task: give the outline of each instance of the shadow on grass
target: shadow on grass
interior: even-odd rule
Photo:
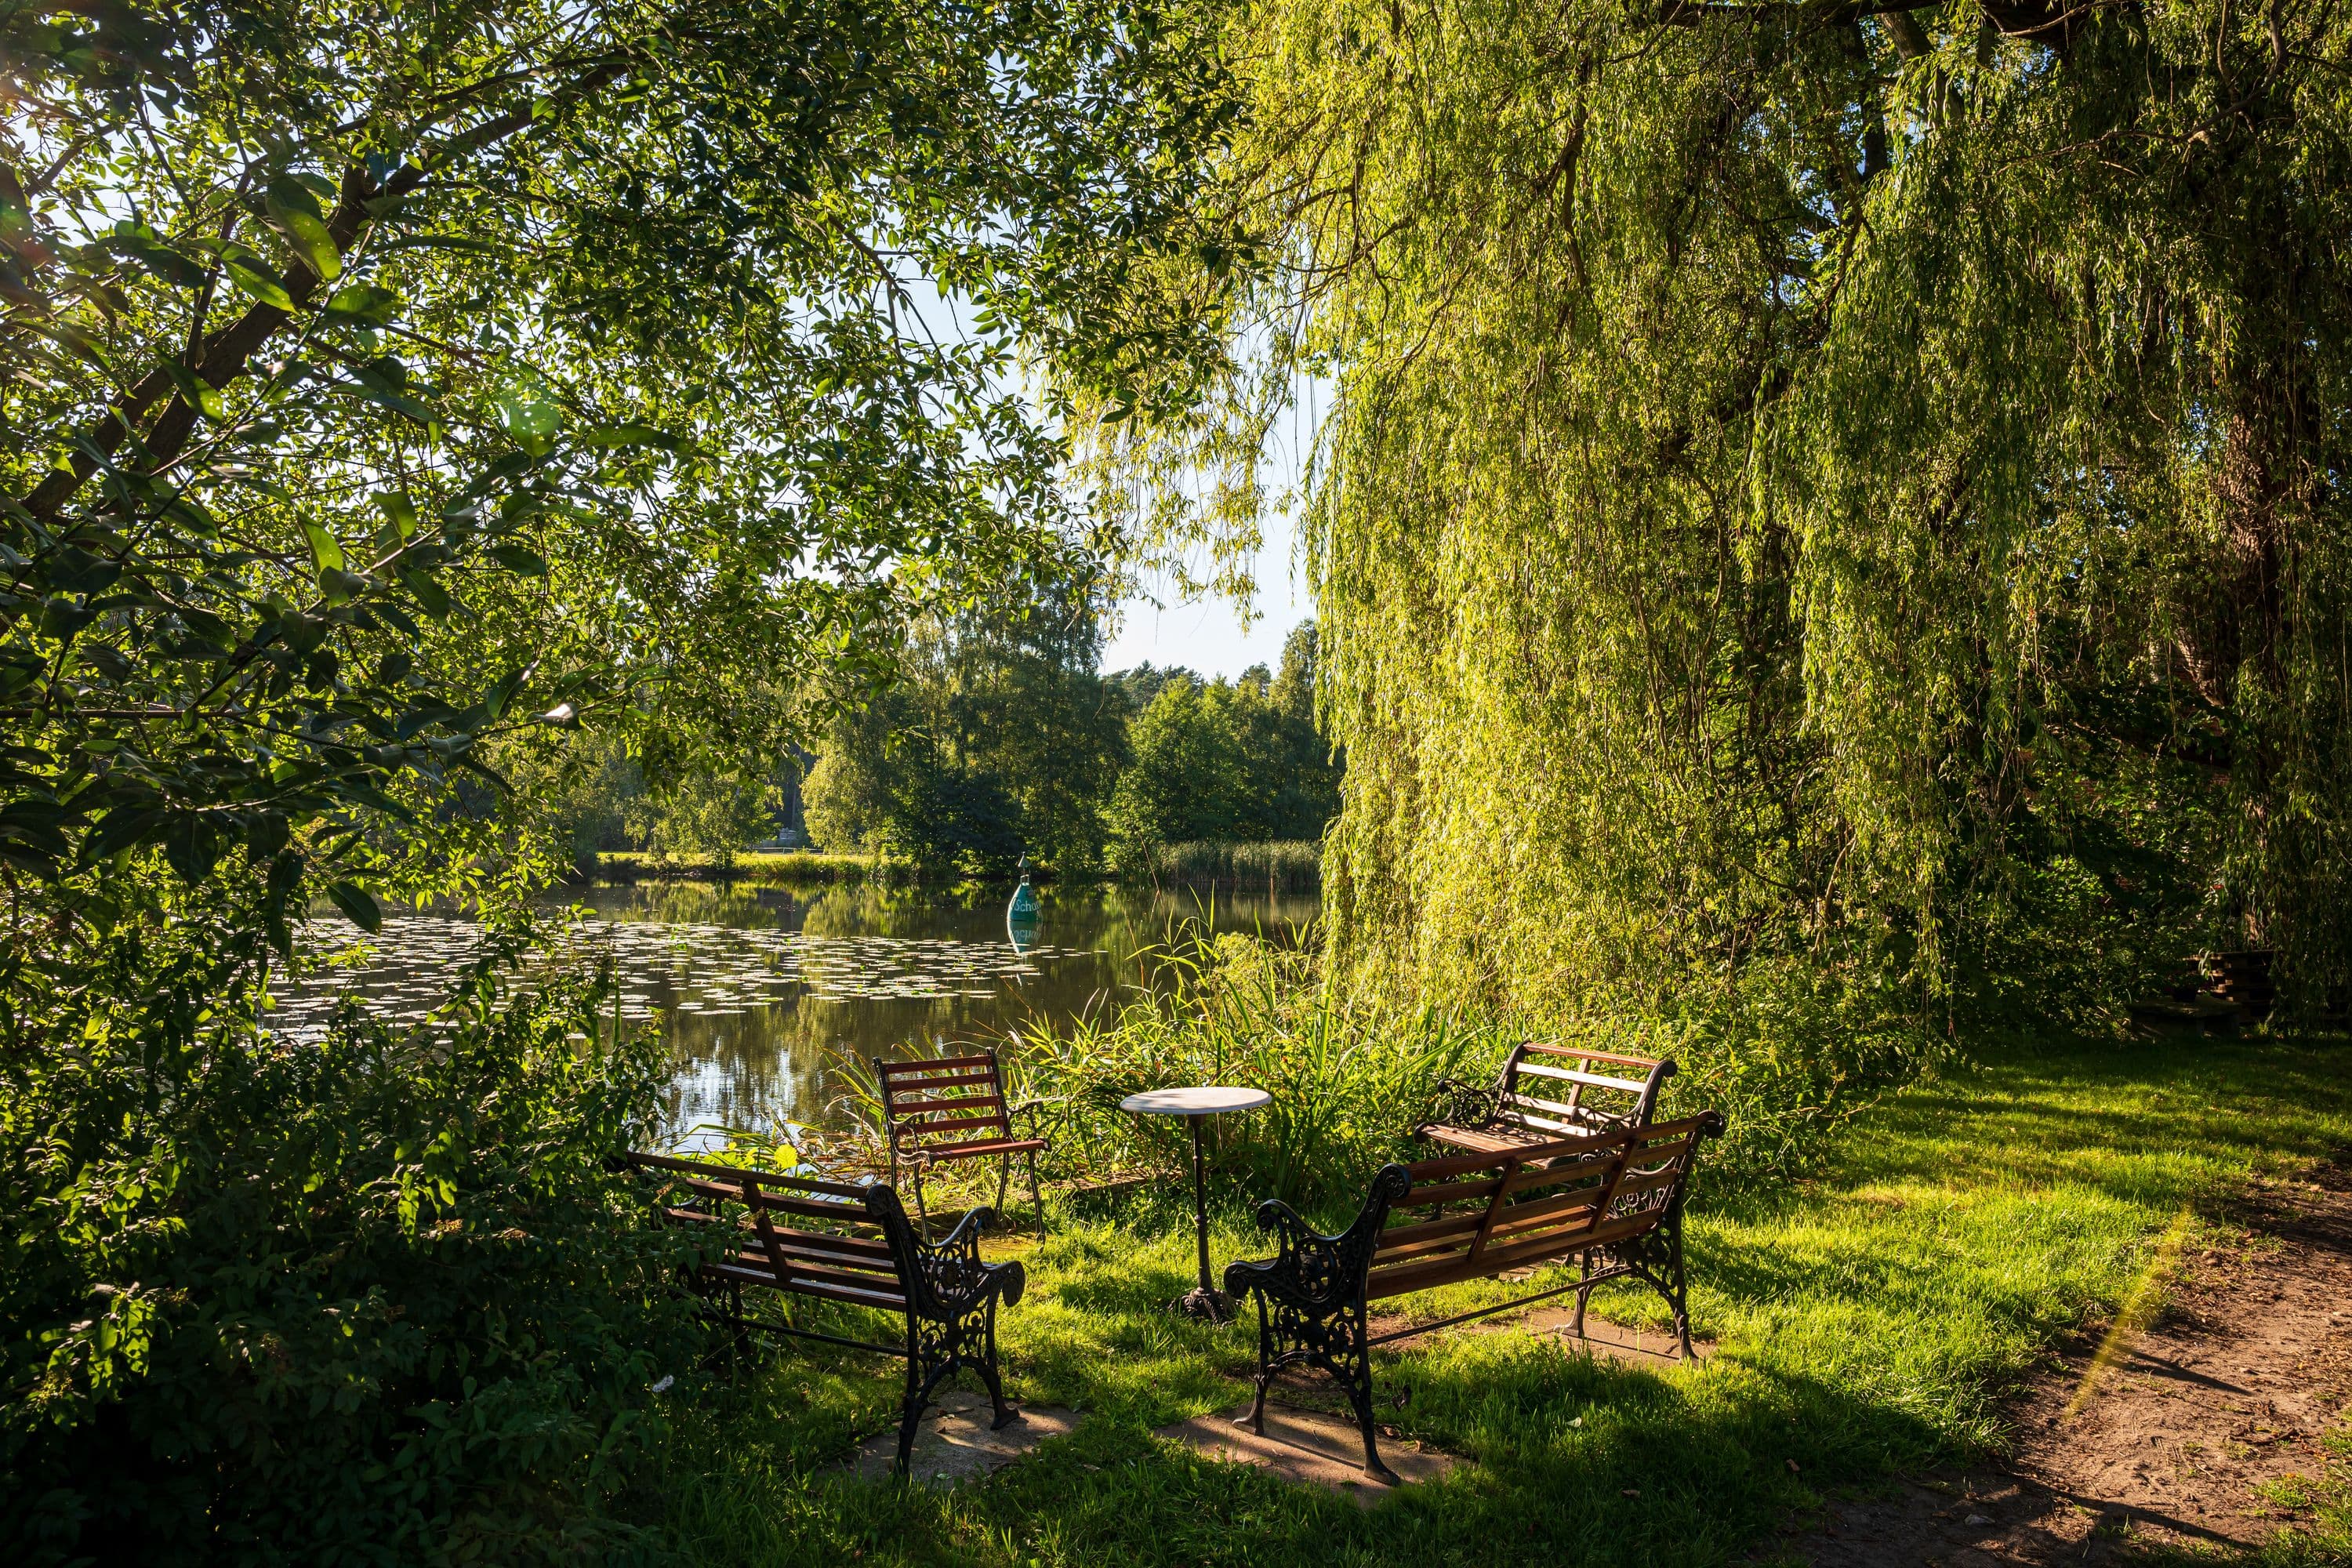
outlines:
[[[631,1500],[640,1518],[697,1564],[911,1562],[991,1564],[1723,1563],[1741,1557],[1822,1492],[1999,1447],[2002,1393],[2045,1359],[2053,1341],[2110,1312],[2158,1232],[2182,1208],[2216,1205],[2252,1170],[2308,1160],[2352,1139],[2336,1047],[2200,1041],[2008,1048],[1973,1070],[1900,1091],[1830,1142],[1811,1179],[1702,1193],[1689,1237],[1696,1320],[1719,1350],[1706,1368],[1657,1370],[1591,1360],[1549,1334],[1453,1330],[1376,1359],[1383,1416],[1403,1433],[1469,1460],[1446,1479],[1409,1489],[1370,1510],[1157,1440],[1151,1427],[1243,1403],[1255,1324],[1202,1326],[1163,1310],[1193,1272],[1189,1206],[1165,1192],[1092,1201],[1029,1252],[1031,1296],[1003,1321],[1006,1364],[1016,1397],[1080,1408],[1086,1425],[990,1480],[950,1492],[814,1479],[816,1468],[894,1417],[897,1363],[817,1348],[783,1353],[743,1383],[679,1391],[654,1490]],[[1240,1193],[1221,1192],[1213,1209],[1213,1261],[1264,1252]],[[1501,1286],[1464,1286],[1408,1305],[1433,1316],[1500,1296]],[[1621,1321],[1657,1322],[1654,1300],[1624,1289],[1602,1296],[1602,1310]]]

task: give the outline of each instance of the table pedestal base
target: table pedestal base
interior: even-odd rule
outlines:
[[[1197,1287],[1170,1304],[1170,1310],[1189,1317],[1220,1325],[1233,1321],[1237,1312],[1237,1304],[1234,1299],[1215,1289]]]

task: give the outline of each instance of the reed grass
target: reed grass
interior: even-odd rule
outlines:
[[[1150,858],[1150,868],[1155,883],[1230,885],[1244,889],[1284,892],[1311,891],[1320,888],[1320,841],[1311,840],[1198,840],[1160,847]]]
[[[1084,1185],[1146,1170],[1180,1175],[1190,1158],[1189,1131],[1181,1119],[1135,1116],[1118,1109],[1127,1095],[1173,1086],[1219,1084],[1264,1089],[1272,1099],[1262,1110],[1205,1120],[1204,1148],[1220,1185],[1321,1210],[1360,1196],[1369,1174],[1386,1160],[1411,1156],[1403,1131],[1425,1116],[1441,1077],[1487,1077],[1512,1037],[1492,1021],[1439,1009],[1384,1019],[1339,1005],[1315,980],[1313,945],[1287,945],[1244,932],[1209,933],[1206,922],[1181,921],[1167,941],[1136,955],[1144,985],[1127,1003],[1065,1023],[1013,1026],[984,1042],[1001,1051],[1012,1101],[1042,1100],[1039,1126],[1050,1139],[1045,1173],[1063,1185]],[[843,1088],[834,1105],[850,1131],[831,1134],[823,1158],[866,1174],[887,1169],[880,1099],[870,1063],[846,1051],[830,1056],[828,1076]],[[971,1161],[941,1168],[927,1179],[931,1202],[957,1207],[994,1194],[995,1165]],[[961,1055],[972,1046],[940,1042],[934,1054]]]

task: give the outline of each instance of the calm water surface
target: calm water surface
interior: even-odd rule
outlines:
[[[579,939],[611,948],[624,985],[623,1014],[663,1027],[677,1059],[667,1111],[675,1134],[705,1123],[765,1129],[780,1121],[836,1125],[844,1058],[915,1054],[939,1044],[986,1038],[1015,1025],[1061,1023],[1129,997],[1151,968],[1150,951],[1187,921],[1292,941],[1318,910],[1311,898],[1239,899],[1128,889],[1037,889],[1042,908],[1034,940],[1011,941],[1003,912],[1009,888],[968,892],[856,885],[762,887],[681,883],[601,889],[565,896],[593,911]],[[443,998],[453,972],[471,955],[479,931],[470,921],[436,914],[388,914],[379,937],[351,946],[334,970],[284,988],[276,1026],[297,1037],[317,1032],[337,993],[354,990],[395,1018],[418,1017]]]

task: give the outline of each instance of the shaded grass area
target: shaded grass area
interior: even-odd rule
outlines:
[[[1082,1409],[1086,1426],[989,1481],[944,1493],[824,1478],[819,1468],[894,1418],[898,1363],[814,1347],[785,1352],[746,1378],[675,1400],[656,1475],[631,1505],[685,1557],[710,1564],[855,1561],[992,1564],[1724,1563],[1764,1546],[1790,1510],[1899,1470],[1999,1448],[2002,1395],[2113,1310],[2176,1215],[2207,1205],[2253,1172],[2293,1168],[2352,1143],[2346,1045],[2181,1041],[2144,1045],[2021,1047],[1897,1093],[1835,1134],[1809,1179],[1702,1190],[1690,1231],[1695,1321],[1720,1348],[1706,1368],[1659,1372],[1591,1362],[1559,1342],[1516,1329],[1447,1331],[1380,1358],[1381,1390],[1411,1389],[1395,1426],[1472,1462],[1372,1509],[1198,1458],[1150,1436],[1151,1426],[1239,1404],[1253,1331],[1193,1325],[1162,1310],[1192,1272],[1184,1194],[1177,1183],[1068,1217],[1058,1233],[1026,1249],[1031,1294],[1003,1323],[1015,1397]],[[1219,1261],[1262,1251],[1238,1192],[1225,1194],[1212,1251]],[[1432,1318],[1501,1296],[1494,1286],[1459,1286],[1402,1304]],[[1621,1321],[1663,1323],[1656,1301],[1622,1285],[1601,1297],[1601,1310]]]

